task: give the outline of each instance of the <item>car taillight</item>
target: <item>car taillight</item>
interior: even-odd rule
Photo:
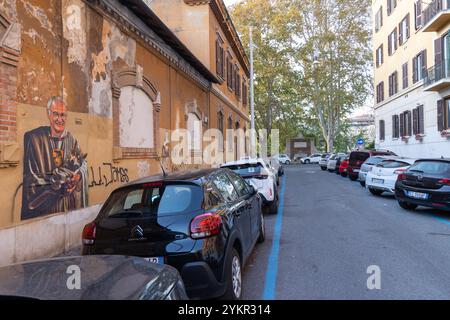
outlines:
[[[210,213],[206,213],[195,217],[192,221],[190,225],[191,238],[198,239],[210,237],[219,234],[222,226],[222,221],[221,217],[217,214]]]
[[[446,178],[439,180],[438,183],[444,185],[450,185],[450,178]]]
[[[93,245],[96,237],[96,224],[94,222],[87,224],[84,228],[82,234],[82,241],[84,245]]]
[[[406,180],[407,177],[405,173],[400,173],[397,178],[397,181],[402,181]]]
[[[405,173],[406,171],[406,169],[398,169],[394,171],[394,175],[395,174],[399,175]]]

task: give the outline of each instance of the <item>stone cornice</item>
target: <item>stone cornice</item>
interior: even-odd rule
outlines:
[[[218,98],[230,108],[235,112],[239,114],[246,122],[250,122],[249,116],[243,112],[236,106],[219,90],[213,86],[211,88],[211,93],[215,95]]]
[[[96,9],[101,10],[103,14],[107,16],[113,21],[124,28],[129,32],[134,34],[139,39],[149,48],[168,61],[171,66],[183,73],[205,90],[209,90],[210,86],[210,82],[206,79],[194,68],[181,57],[160,38],[143,22],[126,8],[115,0],[83,0],[85,1]]]

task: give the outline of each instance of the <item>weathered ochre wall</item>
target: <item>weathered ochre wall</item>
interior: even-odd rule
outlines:
[[[0,168],[1,193],[0,228],[44,219],[40,217],[25,221],[21,220],[24,144],[24,134],[41,126],[49,126],[45,104],[51,96],[63,96],[67,109],[66,129],[76,138],[82,152],[87,154],[87,164],[88,206],[92,206],[103,202],[112,190],[121,184],[149,174],[160,172],[159,160],[155,158],[115,159],[113,153],[115,128],[113,113],[113,74],[123,70],[142,70],[144,78],[148,79],[160,94],[161,110],[158,115],[161,132],[157,132],[162,143],[164,139],[164,129],[186,128],[186,111],[188,105],[195,105],[198,111],[208,117],[209,93],[180,71],[169,65],[168,61],[133,35],[130,31],[91,7],[81,0],[15,0],[0,0],[0,13],[16,17],[21,26],[22,49],[18,67],[17,102],[17,140],[20,161],[17,167]]]

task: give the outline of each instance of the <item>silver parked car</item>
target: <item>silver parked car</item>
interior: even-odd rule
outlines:
[[[329,159],[327,163],[327,170],[330,172],[334,172],[336,169],[336,165],[339,158],[347,155],[344,153],[336,153],[338,154],[333,154]]]
[[[322,155],[320,161],[319,160],[319,165],[323,171],[327,170],[327,167],[328,161],[332,154],[328,153],[326,153]]]
[[[365,184],[367,174],[378,164],[385,160],[394,159],[399,158],[396,156],[372,156],[367,159],[362,165],[358,176],[358,179],[362,187],[366,187],[366,182]]]

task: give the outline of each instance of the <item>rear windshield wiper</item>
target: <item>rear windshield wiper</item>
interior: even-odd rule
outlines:
[[[420,170],[411,169],[408,171],[413,172],[420,173],[424,173],[424,171]]]
[[[108,217],[112,218],[126,216],[130,216],[137,215],[141,216],[145,214],[142,211],[138,210],[126,210],[124,211],[118,212],[111,215]]]

